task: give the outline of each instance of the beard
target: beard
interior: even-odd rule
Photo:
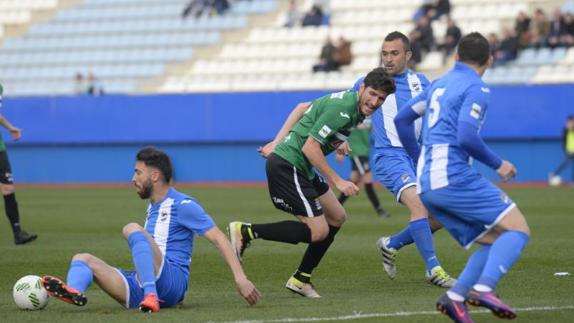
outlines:
[[[138,196],[139,195],[141,199],[148,199],[151,195],[153,187],[151,180],[147,180],[149,181],[143,182],[141,188],[140,187],[137,191]]]

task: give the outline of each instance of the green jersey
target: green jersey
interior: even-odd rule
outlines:
[[[353,91],[345,91],[330,94],[314,100],[301,118],[290,131],[288,135],[276,146],[274,153],[288,161],[307,176],[310,181],[316,176],[312,165],[301,150],[309,136],[313,137],[316,141],[320,143],[323,154],[327,155],[336,149],[340,144],[346,140],[352,128],[362,121],[364,117],[359,111],[359,100],[358,93]]]
[[[6,149],[5,146],[2,136],[2,132],[0,130],[0,151],[4,151]],[[3,101],[3,87],[0,83],[0,112],[1,114],[1,110]]]
[[[348,139],[348,143],[351,150],[348,154],[352,157],[365,156],[369,157],[370,147],[370,137],[371,125],[370,118],[367,118],[351,132]]]

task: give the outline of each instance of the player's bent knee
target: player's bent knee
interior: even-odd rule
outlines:
[[[11,184],[2,184],[1,186],[1,190],[3,195],[7,195],[11,194],[15,192],[15,186]]]
[[[125,238],[127,239],[129,236],[131,234],[137,231],[144,231],[144,228],[139,225],[140,224],[134,223],[128,223],[123,227],[122,232]]]
[[[88,264],[89,264],[94,257],[94,256],[88,253],[81,253],[74,255],[72,258],[73,261],[82,261]]]
[[[313,227],[310,227],[311,231],[311,238],[312,242],[318,242],[323,240],[327,237],[329,230],[328,226],[317,226]]]

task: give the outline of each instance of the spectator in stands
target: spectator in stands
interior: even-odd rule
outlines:
[[[182,19],[186,19],[189,15],[193,14],[193,16],[197,18],[207,12],[209,16],[216,14],[222,15],[229,9],[230,5],[228,0],[191,0],[188,4],[184,9],[182,13]]]
[[[191,0],[184,8],[184,9],[182,13],[182,19],[183,19],[187,18],[190,14],[197,18],[203,14],[209,8],[208,4],[209,0]]]
[[[561,46],[561,36],[564,31],[564,26],[562,14],[558,7],[554,12],[552,21],[550,27],[550,32],[548,38],[547,45],[552,48],[556,47]]]
[[[515,31],[518,37],[519,43],[519,48],[527,48],[530,43],[531,35],[530,28],[531,20],[522,10],[516,18],[515,23]]]
[[[350,65],[353,58],[351,49],[352,43],[348,40],[341,36],[340,36],[335,50],[334,59],[338,70],[341,66]]]
[[[443,51],[443,65],[445,65],[452,52],[453,52],[462,36],[460,28],[456,25],[455,21],[449,16],[447,22],[447,28],[445,36],[443,43],[437,46],[439,50]]]
[[[519,42],[518,37],[515,31],[509,28],[505,28],[503,32],[503,38],[500,42],[500,45],[495,54],[495,65],[503,65],[510,61],[511,61],[517,58],[519,47]]]
[[[96,76],[92,73],[89,73],[87,80],[88,83],[87,88],[87,94],[89,95],[96,96],[100,96],[105,94],[105,92],[103,86]]]
[[[496,53],[498,50],[500,45],[497,34],[495,33],[490,33],[487,38],[488,41],[490,46],[491,54],[496,60]]]
[[[323,13],[321,8],[317,5],[313,5],[310,11],[307,13],[305,15],[302,22],[302,26],[319,26],[322,24],[323,18]]]
[[[546,16],[545,12],[542,9],[538,8],[535,12],[533,19],[532,28],[532,35],[530,43],[531,47],[539,48],[545,46],[548,36],[550,32],[550,23]]]
[[[430,23],[430,18],[427,16],[422,16],[418,21],[414,30],[410,33],[409,37],[411,41],[412,47],[413,56],[411,61],[414,61],[414,64],[419,64],[422,60],[424,55],[432,50],[435,44],[434,36],[432,27]]]
[[[445,15],[450,15],[451,7],[449,0],[423,0],[423,3],[419,9],[415,12],[414,21],[417,22],[421,17],[426,16],[432,21],[436,20]]]
[[[284,26],[290,28],[299,25],[301,17],[296,0],[290,0],[288,8],[286,13],[285,14],[285,21]]]
[[[335,56],[336,48],[332,41],[329,35],[326,39],[325,44],[323,45],[319,59],[319,63],[313,66],[313,72],[317,72],[322,71],[327,72],[331,71],[338,70],[339,66],[335,60]]]
[[[564,153],[565,155],[562,161],[559,165],[550,175],[551,178],[555,176],[559,176],[560,174],[566,167],[570,162],[574,166],[574,119],[574,115],[570,115],[567,119],[565,128],[564,129],[562,135]],[[572,173],[572,179],[574,182],[574,168],[573,166]]]
[[[85,94],[86,90],[86,87],[84,83],[84,77],[82,73],[78,72],[79,73],[76,73],[74,80],[74,94],[76,95],[80,95]]]
[[[564,30],[561,37],[561,42],[563,46],[565,46],[570,47],[574,45],[574,16],[570,13],[568,13],[563,16],[564,22]]]

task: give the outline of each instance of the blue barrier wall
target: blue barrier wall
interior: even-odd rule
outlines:
[[[22,140],[16,144],[7,140],[16,182],[118,182],[130,180],[135,152],[144,145],[153,144],[167,150],[174,160],[176,179],[180,181],[259,181],[265,179],[264,162],[256,153],[255,149],[272,138],[296,103],[313,99],[328,92],[314,91],[280,92],[137,96],[7,98],[2,112],[17,126],[24,130]],[[574,85],[492,87],[492,101],[482,134],[496,151],[516,164],[519,169],[518,180],[545,180],[548,174],[560,161],[562,154],[559,138],[566,115],[574,113]],[[332,165],[345,175],[349,168],[348,164]]]

